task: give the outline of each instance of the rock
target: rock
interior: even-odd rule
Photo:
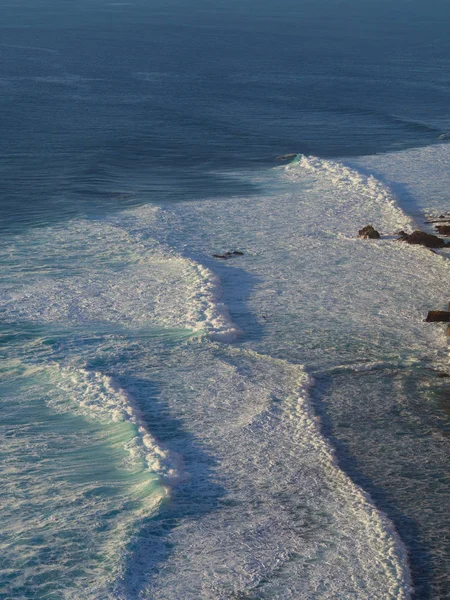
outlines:
[[[408,235],[405,231],[401,230],[399,231],[398,231],[396,235],[400,236],[399,237],[398,239],[401,241],[405,241],[408,237]]]
[[[369,225],[363,228],[364,229],[359,230],[358,235],[359,238],[368,239],[380,239],[380,235],[378,231],[374,229],[373,225]]]
[[[233,256],[240,256],[245,254],[241,251],[238,251],[236,250],[232,252],[228,251],[223,254],[213,254],[212,256],[219,259],[227,259],[232,257]]]
[[[410,244],[415,244],[422,245],[429,248],[441,248],[446,246],[445,242],[440,238],[434,235],[426,233],[417,229],[416,231],[406,237],[403,241]]]
[[[276,157],[276,160],[280,160],[278,161],[285,160],[291,160],[297,157],[297,153],[287,153],[289,154],[284,154]]]
[[[450,225],[436,225],[436,228],[439,233],[439,234],[449,236],[450,234]]]
[[[450,311],[429,311],[427,316],[425,320],[427,322],[450,322]]]

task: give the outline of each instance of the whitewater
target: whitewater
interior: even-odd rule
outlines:
[[[4,536],[0,547],[4,558],[2,598],[131,599],[261,599],[410,599],[414,591],[410,558],[420,567],[423,556],[413,552],[418,537],[404,539],[402,522],[374,492],[382,486],[398,509],[421,526],[420,536],[437,556],[433,568],[444,587],[443,541],[435,538],[446,517],[439,505],[445,491],[445,467],[450,448],[434,416],[420,418],[422,408],[410,407],[412,381],[416,404],[432,403],[434,387],[423,373],[448,373],[447,343],[442,327],[423,323],[427,310],[444,306],[449,299],[449,249],[437,252],[396,242],[396,231],[423,228],[421,217],[445,210],[445,181],[436,184],[436,163],[448,164],[448,145],[342,162],[301,155],[286,166],[220,174],[250,181],[261,193],[128,209],[100,218],[79,218],[2,238],[2,334],[9,351],[2,373],[5,464],[8,484],[3,505]],[[370,223],[383,234],[381,240],[357,240],[357,230]],[[344,445],[374,485],[373,489],[345,463]],[[422,485],[428,514],[425,519],[413,498],[414,486]],[[423,173],[439,188],[429,201]],[[224,260],[212,257],[235,249],[244,254]]]

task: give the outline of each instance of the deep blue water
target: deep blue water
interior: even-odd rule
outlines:
[[[0,7],[0,205],[2,308],[2,356],[0,416],[5,429],[2,452],[5,484],[0,600],[135,600],[244,599],[374,598],[407,599],[410,565],[416,600],[442,600],[449,597],[448,557],[448,384],[448,354],[442,330],[423,327],[423,311],[448,300],[448,260],[389,246],[355,246],[354,235],[364,219],[378,219],[388,236],[414,216],[449,211],[446,193],[450,120],[450,5],[445,0],[215,0],[132,0],[128,2],[7,0]],[[320,426],[292,401],[292,386],[306,376],[299,364],[318,381],[311,398]],[[336,448],[339,465],[390,519],[402,540],[325,457],[322,433]],[[319,157],[284,173],[273,170],[278,155],[292,152]],[[212,252],[245,248],[241,263],[213,261]],[[430,156],[397,152],[435,146],[443,151]],[[234,339],[234,322],[242,331],[235,345],[221,344]]]
[[[21,1],[3,5],[0,27],[1,209],[1,226],[26,226],[81,214],[96,214],[133,204],[242,193],[245,184],[210,174],[213,170],[271,163],[276,155],[294,151],[329,157],[368,154],[435,143],[440,135],[450,130],[449,75],[450,71],[449,8],[445,0],[428,3],[418,0],[342,2],[329,1],[201,2],[53,2]]]

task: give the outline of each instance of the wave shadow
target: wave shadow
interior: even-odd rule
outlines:
[[[130,392],[143,414],[143,419],[148,429],[157,440],[170,450],[181,454],[184,461],[184,472],[188,474],[188,479],[179,483],[171,488],[169,498],[163,502],[157,514],[144,520],[137,535],[129,545],[121,580],[117,585],[118,597],[136,598],[151,582],[173,550],[169,537],[171,532],[188,519],[195,520],[215,510],[224,494],[224,489],[212,480],[212,471],[216,464],[216,460],[184,426],[182,420],[173,415],[170,408],[162,397],[158,384],[149,379],[141,379],[130,376],[122,376],[117,379],[122,388]]]
[[[360,427],[364,411],[349,423],[348,416],[350,410],[358,413],[358,402],[370,402],[371,398],[364,397],[364,393],[354,395],[350,401],[351,406],[342,406],[336,400],[336,390],[342,383],[345,387],[349,379],[355,379],[355,389],[361,379],[373,376],[373,372],[339,374],[335,377],[316,375],[316,387],[311,390],[311,398],[316,414],[320,417],[323,433],[333,446],[340,466],[350,477],[353,482],[369,493],[375,505],[393,522],[400,537],[407,548],[414,589],[413,600],[433,600],[440,596],[436,596],[436,587],[440,578],[433,563],[433,549],[424,535],[424,521],[420,524],[415,517],[420,511],[421,498],[413,497],[413,490],[396,488],[409,468],[411,479],[427,476],[415,464],[415,456],[401,456],[398,460],[398,472],[391,472],[392,464],[385,465],[386,452],[375,443],[371,444],[368,434],[363,441],[360,434],[356,429]],[[406,388],[411,393],[417,392],[414,376],[402,373],[400,377],[407,377]],[[389,387],[392,396],[396,393],[393,382],[385,380],[378,394],[385,394]],[[380,427],[378,416],[370,423],[361,426],[369,432],[371,427]],[[396,452],[395,443],[389,450],[390,454]],[[388,446],[390,440],[383,436]]]

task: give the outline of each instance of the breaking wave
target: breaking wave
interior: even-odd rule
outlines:
[[[146,219],[129,231],[126,227],[131,215],[123,214],[123,224],[94,221],[76,221],[63,226],[43,229],[23,237],[18,236],[6,251],[11,254],[10,276],[2,287],[2,303],[8,321],[24,320],[36,322],[78,324],[99,323],[114,323],[120,327],[133,328],[148,326],[176,328],[186,328],[222,341],[232,341],[240,333],[231,320],[226,307],[220,300],[222,292],[219,278],[208,268],[149,237],[148,230],[159,211],[151,207],[146,213]],[[50,260],[55,262],[52,271],[36,266],[36,253],[43,266]]]
[[[56,365],[50,368],[54,371],[54,380],[57,387],[65,393],[71,399],[70,404],[66,402],[52,402],[51,407],[68,409],[91,419],[99,419],[106,423],[127,423],[132,425],[129,435],[124,441],[124,447],[129,454],[131,462],[142,460],[145,462],[145,470],[156,476],[161,483],[171,485],[184,480],[186,475],[183,471],[183,462],[181,456],[161,446],[148,430],[142,414],[130,394],[120,387],[114,379],[101,373],[81,368],[61,367]]]

